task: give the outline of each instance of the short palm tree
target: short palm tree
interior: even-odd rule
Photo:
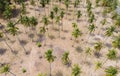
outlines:
[[[46,0],[40,0],[40,2],[41,6],[44,8],[45,16],[46,14],[45,8],[46,4]]]
[[[102,68],[102,62],[99,61],[95,63],[95,71],[98,69]]]
[[[96,26],[94,24],[90,24],[88,27],[89,32],[90,34],[95,31]]]
[[[105,69],[106,75],[107,76],[117,76],[118,72],[118,69],[116,67],[110,66],[109,67]]]
[[[99,51],[101,50],[103,46],[102,42],[96,42],[94,46],[94,48],[97,52],[101,52]]]
[[[49,51],[48,49],[46,53],[45,51],[45,57],[50,64],[50,75],[48,76],[51,76],[51,64],[54,60],[56,57],[52,54],[53,52],[53,50],[49,49]]]
[[[110,26],[110,27],[106,29],[105,35],[108,36],[114,35],[113,34],[113,33],[115,30],[115,26]]]
[[[107,58],[111,60],[116,60],[117,58],[117,51],[114,49],[111,50],[110,49],[108,55],[107,53]]]
[[[54,6],[53,9],[53,10],[55,13],[56,14],[57,14],[59,10],[58,6]]]
[[[62,62],[65,66],[66,65],[68,64],[70,60],[69,59],[69,52],[65,52],[62,56],[61,60],[62,58]]]
[[[120,35],[118,36],[117,36],[113,39],[112,44],[114,48],[118,48],[119,50],[120,46]]]
[[[46,27],[49,23],[48,17],[44,16],[43,15],[42,21],[44,24],[45,29]]]
[[[80,76],[80,73],[82,73],[81,69],[78,64],[75,64],[72,68],[72,72],[71,76]]]
[[[13,76],[17,76],[15,74],[10,71],[10,66],[6,64],[7,65],[2,66],[0,70],[0,73],[5,73],[5,74],[9,73],[13,75]]]

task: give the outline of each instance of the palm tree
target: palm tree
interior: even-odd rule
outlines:
[[[113,35],[113,33],[115,30],[115,26],[111,26],[107,28],[105,34],[105,35],[109,37],[109,36]]]
[[[27,16],[21,16],[20,23],[21,21],[21,25],[22,23],[26,28],[30,27],[30,18]],[[26,29],[25,32],[27,33]]]
[[[45,36],[46,32],[46,28],[44,27],[40,27],[40,31],[39,32],[40,34],[44,34],[45,38],[45,44],[43,45],[46,45],[46,34]]]
[[[82,32],[78,29],[80,28],[75,28],[72,33],[72,35],[75,39],[75,42],[77,38],[82,35]]]
[[[79,27],[78,26],[77,23],[72,23],[72,27],[75,28]]]
[[[50,17],[52,21],[52,26],[53,24],[53,20],[55,16],[53,10],[52,12],[51,10],[50,14],[49,18]]]
[[[5,73],[5,75],[8,73],[12,74],[12,76],[17,76],[15,74],[10,71],[10,66],[6,64],[7,65],[2,66],[1,70],[0,68],[0,73]]]
[[[98,69],[102,68],[102,62],[99,61],[95,63],[95,71]]]
[[[86,55],[84,60],[88,60],[86,59],[88,55],[92,55],[92,49],[89,47],[87,47],[85,51],[85,53]]]
[[[45,8],[46,4],[46,0],[40,0],[40,3],[44,9],[45,14],[46,16]]]
[[[53,11],[55,12],[56,16],[59,10],[58,6],[54,6],[53,9]]]
[[[45,16],[43,16],[42,21],[44,24],[45,29],[46,27],[49,23],[49,21],[47,17]]]
[[[75,8],[79,5],[80,1],[79,0],[75,0],[74,5],[73,15],[73,19],[74,21],[74,16],[76,9]]]
[[[50,75],[48,76],[52,76],[51,73],[51,64],[54,60],[56,58],[53,54],[52,55],[53,51],[54,50],[50,49],[49,50],[48,49],[46,53],[45,51],[45,57],[50,64]]]
[[[116,60],[117,58],[117,51],[114,49],[111,50],[110,49],[108,55],[107,53],[107,58],[111,60]]]
[[[113,39],[112,44],[114,48],[116,48],[120,49],[120,35],[118,36],[117,36]]]
[[[66,65],[68,64],[70,60],[69,59],[69,52],[65,52],[62,56],[61,60],[62,58],[62,62],[65,66]]]
[[[59,39],[60,37],[60,16],[58,16],[57,15],[56,20],[55,22],[58,24],[59,30]]]
[[[67,13],[70,2],[70,0],[64,0],[64,3],[66,7],[66,19],[67,17]]]
[[[71,76],[80,76],[80,73],[82,73],[81,69],[78,64],[75,64],[72,68],[72,72]]]
[[[90,34],[95,31],[96,26],[94,24],[90,24],[88,28]]]
[[[79,19],[82,15],[81,11],[79,10],[78,9],[76,16],[77,14],[77,20],[79,20]]]
[[[21,11],[20,9],[21,14],[25,14],[26,12],[26,6],[24,2],[21,2]]]
[[[62,31],[63,29],[63,20],[65,12],[63,10],[60,12],[60,16],[62,25]]]
[[[116,67],[110,66],[109,67],[105,69],[106,75],[107,76],[117,76],[118,72],[118,69]]]
[[[3,15],[5,19],[10,19],[12,15],[12,8],[7,4],[5,7],[5,12],[4,10]]]
[[[99,51],[101,50],[103,46],[102,42],[96,42],[94,46],[94,48],[97,52],[101,52]]]

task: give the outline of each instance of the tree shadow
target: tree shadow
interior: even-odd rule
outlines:
[[[22,45],[26,45],[28,42],[25,40],[20,40],[20,44]]]
[[[94,56],[97,58],[103,57],[101,56],[103,55],[98,52],[94,52]]]
[[[6,53],[6,49],[2,48],[0,48],[0,55],[2,55]]]
[[[56,36],[52,35],[47,36],[52,40],[56,38],[54,37]]]
[[[20,13],[20,9],[13,9],[12,12],[12,18],[16,18]]]
[[[109,48],[111,48],[113,46],[109,43],[104,44]]]
[[[79,46],[78,46],[74,49],[79,53],[83,52],[83,49]]]
[[[60,71],[59,71],[53,76],[63,76],[63,73]]]
[[[37,41],[42,42],[45,40],[45,36],[42,34],[38,34],[38,38],[39,37],[36,42],[39,42]]]

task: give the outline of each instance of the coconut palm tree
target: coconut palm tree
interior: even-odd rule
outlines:
[[[88,60],[86,59],[88,55],[92,55],[92,51],[94,51],[89,47],[87,47],[85,51],[85,53],[86,55],[84,60]]]
[[[62,26],[62,31],[63,29],[63,20],[65,12],[62,10],[61,9],[60,15]]]
[[[64,3],[66,7],[66,19],[67,17],[67,13],[70,2],[70,0],[64,0]]]
[[[110,49],[108,55],[107,53],[107,58],[111,60],[117,60],[117,51],[114,49],[111,50]]]
[[[103,46],[102,42],[98,41],[100,42],[96,42],[94,46],[94,48],[97,52],[101,52],[99,51],[101,50]]]
[[[99,61],[95,63],[95,71],[98,69],[102,68],[102,62]]]
[[[50,75],[48,76],[52,76],[51,73],[51,64],[54,60],[56,58],[53,54],[52,55],[53,51],[54,50],[50,49],[49,50],[48,49],[46,53],[45,51],[45,57],[50,64]]]
[[[94,24],[90,24],[88,27],[89,32],[90,34],[95,31],[96,26]]]
[[[33,28],[35,28],[38,23],[37,18],[36,18],[33,16],[29,18],[30,20],[30,26]]]
[[[69,57],[69,52],[65,52],[62,56],[61,60],[62,58],[62,62],[65,66],[66,65],[70,62]]]
[[[77,14],[77,20],[79,20],[79,19],[82,15],[81,11],[79,10],[78,9],[76,16]]]
[[[22,24],[27,28],[30,27],[30,18],[27,16],[21,16],[20,20],[21,24]],[[27,32],[25,28],[25,30],[26,34]]]
[[[58,24],[59,30],[59,39],[60,37],[60,16],[58,16],[57,15],[56,20],[55,22]]]
[[[47,17],[45,16],[42,17],[42,21],[44,24],[45,29],[46,27],[49,23],[49,21]]]
[[[113,39],[112,44],[114,48],[116,48],[120,49],[120,35],[118,36],[117,36]]]
[[[46,45],[46,28],[44,27],[40,27],[40,29],[39,33],[44,35],[45,37],[45,44],[43,45]]]
[[[72,23],[72,27],[75,28],[79,27],[78,26],[77,23]]]
[[[26,14],[26,6],[24,2],[21,2],[21,11],[20,9],[21,14]]]
[[[110,66],[109,67],[105,69],[106,75],[107,76],[117,76],[118,72],[118,69],[116,67]]]
[[[55,17],[53,10],[52,12],[51,10],[50,14],[49,18],[50,17],[52,21],[52,26],[53,24],[53,20]]]
[[[15,74],[10,71],[10,66],[6,64],[7,65],[2,66],[0,70],[0,73],[5,73],[5,75],[8,73],[12,74],[12,76],[17,76]]]
[[[109,37],[109,36],[113,35],[113,33],[115,30],[115,26],[111,26],[107,28],[105,34],[105,35]]]
[[[58,6],[54,6],[53,9],[53,11],[55,12],[56,16],[59,10]]]
[[[80,73],[82,73],[81,69],[78,64],[75,64],[72,68],[72,72],[71,76],[80,76]]]
[[[75,39],[75,42],[77,38],[82,35],[82,32],[78,29],[80,28],[75,28],[72,33],[72,35]]]
[[[5,7],[5,12],[4,10],[3,15],[5,19],[10,19],[12,15],[12,8],[7,4]]]
[[[46,0],[40,0],[40,3],[44,9],[45,15],[46,15],[45,7],[46,5]]]

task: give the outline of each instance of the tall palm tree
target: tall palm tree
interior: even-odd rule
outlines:
[[[45,29],[46,27],[49,23],[48,17],[44,16],[42,17],[42,21],[44,24]]]
[[[75,28],[72,33],[72,35],[75,39],[75,42],[77,38],[82,35],[82,32],[78,29],[80,28]]]
[[[48,76],[52,76],[51,73],[51,64],[54,60],[56,58],[53,54],[52,55],[53,51],[54,50],[50,49],[49,50],[48,49],[46,53],[45,51],[45,57],[50,64],[50,75]]]
[[[82,73],[81,69],[78,64],[75,64],[72,68],[72,72],[71,76],[80,76],[80,73]]]
[[[12,76],[17,76],[15,74],[10,71],[10,66],[6,64],[7,65],[2,66],[0,70],[0,73],[5,73],[5,75],[8,73],[12,74]]]
[[[21,15],[24,14],[26,14],[26,6],[24,2],[21,2],[21,10],[20,11]]]
[[[76,10],[76,9],[80,2],[80,0],[75,0],[74,2],[74,6],[73,15],[73,19],[74,21],[74,17]]]
[[[62,26],[62,31],[63,29],[63,20],[65,12],[62,10],[61,9],[60,15]]]
[[[45,7],[46,5],[46,0],[40,0],[40,3],[44,9],[45,15],[46,15]]]
[[[53,10],[57,16],[59,10],[58,6],[54,6],[53,9]]]
[[[10,19],[12,15],[12,8],[7,4],[5,7],[5,12],[4,10],[3,15],[5,19]]]
[[[50,17],[52,21],[52,26],[53,24],[53,20],[55,17],[53,10],[52,12],[51,10],[50,14],[49,18]]]
[[[67,13],[70,2],[70,0],[64,0],[64,3],[66,7],[66,19],[67,17]]]
[[[59,30],[59,39],[60,37],[60,16],[58,16],[57,15],[56,20],[55,22],[58,24]]]
[[[116,67],[110,66],[109,67],[105,69],[106,75],[107,76],[117,76],[118,72],[118,69]]]
[[[79,20],[79,19],[82,15],[81,11],[79,10],[78,9],[76,16],[77,14],[77,20]]]
[[[44,27],[40,27],[40,29],[39,33],[44,35],[45,37],[45,44],[43,45],[46,45],[46,28]]]
[[[65,66],[66,65],[68,64],[70,60],[69,59],[69,52],[65,52],[62,56],[61,60],[62,58],[62,62]]]
[[[30,18],[27,16],[21,16],[20,20],[21,24],[22,24],[27,28],[30,27]],[[27,32],[25,28],[25,30],[26,34]]]

